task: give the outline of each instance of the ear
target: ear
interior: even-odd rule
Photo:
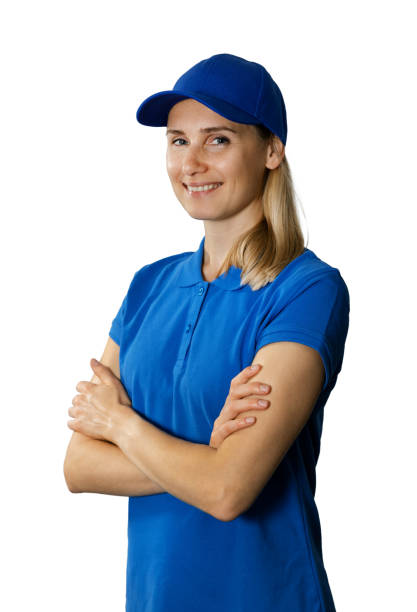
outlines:
[[[277,136],[273,135],[268,145],[267,149],[265,166],[269,169],[274,169],[278,167],[284,157],[285,153],[285,148],[281,140]]]

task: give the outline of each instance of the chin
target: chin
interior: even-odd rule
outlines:
[[[215,220],[219,218],[215,214],[211,214],[211,215],[207,213],[205,214],[201,212],[203,211],[188,210],[188,209],[184,207],[185,212],[187,212],[190,217],[196,220],[203,220],[201,221],[210,220]]]

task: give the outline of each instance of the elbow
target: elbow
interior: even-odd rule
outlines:
[[[71,493],[75,493],[79,492],[73,481],[71,473],[67,466],[64,463],[64,476],[66,484],[68,489]]]
[[[221,468],[216,474],[221,474],[220,481],[216,480],[216,485],[210,489],[217,492],[215,498],[211,500],[211,506],[209,513],[217,519],[223,522],[230,522],[234,520],[246,511],[252,504],[255,500],[256,495],[248,488],[246,481],[241,483],[239,479],[235,474],[227,476],[228,470]]]
[[[223,512],[216,513],[218,514],[214,517],[223,522],[230,522],[234,520],[239,515],[225,511],[221,511]]]
[[[243,507],[239,509],[235,505],[231,505],[223,509],[221,513],[218,514],[217,518],[224,522],[228,522],[233,521],[249,509],[252,504],[253,503],[249,503],[244,509]]]
[[[242,512],[236,511],[235,507],[230,504],[226,505],[221,506],[216,513],[215,518],[223,522],[230,522],[236,519]]]
[[[242,512],[238,510],[238,506],[236,498],[236,492],[229,490],[223,490],[223,494],[222,494],[218,503],[216,507],[216,512],[212,514],[219,520],[223,522],[228,522],[232,521],[239,516]]]
[[[233,489],[229,489],[228,492],[223,494],[222,499],[222,503],[218,504],[218,509],[215,517],[224,522],[229,522],[234,520],[247,511],[252,505],[254,503],[257,496],[257,492],[250,491],[245,486],[240,489],[235,488]]]
[[[74,432],[67,449],[63,466],[63,471],[65,480],[68,490],[72,493],[80,493],[88,491],[87,487],[89,468],[87,459],[90,439],[76,432]]]
[[[207,504],[208,496],[206,495],[204,499],[204,503],[200,503],[196,506],[204,512],[205,512],[214,518],[223,522],[227,522],[233,520],[229,513],[228,506],[226,502],[228,498],[225,494],[223,486],[218,486],[218,482],[216,485],[212,484],[209,488],[210,494],[210,502]]]
[[[67,456],[64,462],[63,471],[65,480],[68,490],[72,493],[78,493],[82,492],[81,488],[77,485],[75,477],[75,471],[73,466],[73,462]]]

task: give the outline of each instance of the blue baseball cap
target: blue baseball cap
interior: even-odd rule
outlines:
[[[231,54],[217,54],[195,64],[177,80],[172,90],[158,92],[145,99],[137,109],[136,118],[139,123],[150,126],[166,126],[169,112],[174,105],[183,99],[192,98],[233,122],[248,124],[262,124],[280,139],[285,146],[287,135],[287,123],[285,103],[281,92],[278,86],[264,67],[258,63],[249,61]]]

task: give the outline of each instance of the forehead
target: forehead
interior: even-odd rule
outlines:
[[[168,115],[167,127],[181,130],[192,129],[199,129],[200,127],[219,126],[227,126],[235,130],[240,133],[247,131],[250,126],[232,121],[217,113],[203,104],[195,100],[190,98],[181,101],[175,104],[171,109]]]

